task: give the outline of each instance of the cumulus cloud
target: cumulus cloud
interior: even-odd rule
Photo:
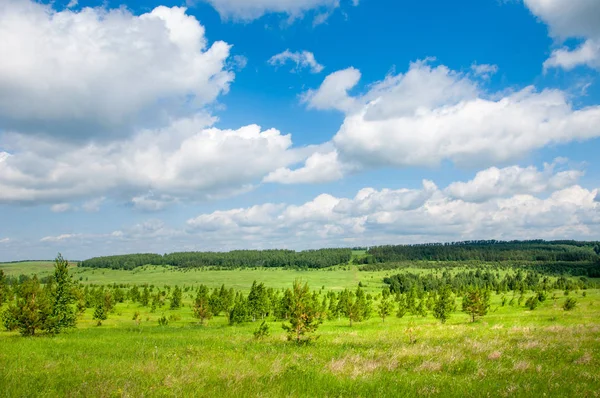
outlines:
[[[103,202],[104,202],[106,198],[105,197],[101,197],[99,198],[95,198],[87,201],[83,203],[81,207],[84,211],[92,213],[92,212],[96,212],[100,211],[101,206]]]
[[[51,206],[51,211],[57,213],[61,213],[66,212],[70,210],[72,210],[72,205],[68,203],[59,203]]]
[[[481,64],[473,63],[471,66],[472,73],[476,76],[480,77],[485,80],[486,80],[490,79],[492,75],[496,74],[498,70],[498,66],[497,65],[485,64]]]
[[[388,189],[363,188],[350,198],[324,193],[301,204],[267,203],[200,214],[187,220],[186,225],[170,226],[161,220],[153,219],[107,233],[91,234],[70,233],[42,238],[37,249],[49,243],[53,251],[69,244],[71,258],[86,258],[93,255],[108,254],[106,247],[110,247],[110,254],[143,251],[165,252],[181,250],[228,250],[246,248],[282,248],[300,249],[333,246],[347,246],[395,243],[415,243],[477,239],[484,237],[492,239],[596,239],[600,233],[600,206],[598,189],[587,189],[577,185],[576,178],[553,170],[557,165],[546,165],[542,171],[531,167],[511,167],[499,170],[500,175],[516,174],[530,177],[498,178],[489,169],[478,173],[473,180],[461,183],[471,188],[475,181],[485,189],[478,194],[471,190],[455,196],[456,182],[440,189],[433,181],[423,180],[421,187]],[[484,190],[492,186],[496,188],[495,196]],[[528,178],[532,181],[533,189],[522,181]],[[34,250],[23,245],[20,250]]]
[[[284,65],[289,62],[292,62],[296,66],[291,70],[294,72],[298,72],[303,69],[308,68],[313,73],[320,73],[325,67],[317,62],[313,53],[308,51],[291,52],[288,48],[287,50],[273,56],[268,60],[269,64],[276,66]]]
[[[593,40],[587,40],[575,49],[572,49],[565,47],[553,51],[549,59],[544,62],[544,69],[561,67],[566,70],[571,70],[580,65],[585,65],[591,68],[600,68],[600,40]]]
[[[79,234],[60,234],[62,235],[52,236],[48,236],[44,237],[39,241],[44,242],[59,242],[67,240],[70,240],[82,236]]]
[[[175,120],[170,126],[162,129],[141,131],[129,140],[106,143],[90,143],[82,146],[53,140],[44,140],[18,135],[10,138],[11,153],[1,151],[0,164],[0,203],[33,203],[48,202],[60,203],[71,200],[100,197],[108,194],[132,198],[137,207],[158,209],[167,200],[177,199],[200,200],[243,192],[273,171],[299,162],[307,158],[315,150],[309,147],[293,149],[290,135],[285,135],[274,129],[262,130],[258,125],[249,125],[236,130],[222,130],[210,126],[212,119],[198,117]],[[154,193],[153,199],[145,196],[150,190]]]
[[[0,123],[5,131],[42,133],[72,138],[97,138],[129,134],[133,125],[160,125],[175,115],[184,116],[215,100],[220,93],[227,91],[234,75],[225,68],[230,48],[230,44],[220,41],[208,44],[203,26],[183,8],[158,7],[148,13],[137,16],[124,9],[86,8],[77,11],[69,9],[58,11],[51,6],[28,0],[10,0],[0,2],[0,38]]]
[[[542,171],[533,166],[526,167],[512,166],[501,169],[494,167],[478,172],[473,180],[466,182],[454,182],[446,188],[445,193],[451,197],[471,202],[483,202],[492,198],[507,197],[519,194],[537,194],[547,192],[551,192],[573,186],[584,173],[578,170],[569,170],[554,172],[555,164],[545,164]]]
[[[205,0],[213,6],[219,13],[223,19],[231,19],[239,21],[249,21],[257,19],[266,14],[273,13],[287,15],[291,20],[301,17],[309,11],[314,11],[318,12],[316,19],[326,19],[323,15],[328,17],[334,9],[340,7],[340,0]],[[353,0],[352,5],[357,6],[359,1]]]
[[[225,247],[232,244],[230,236],[245,236],[246,241],[236,241],[237,245],[251,246],[258,244],[268,247],[282,246],[299,248],[361,244],[408,243],[465,239],[479,239],[483,236],[491,238],[508,239],[545,238],[549,239],[597,237],[600,232],[600,203],[594,200],[599,190],[590,190],[574,185],[552,191],[548,197],[540,197],[523,192],[532,191],[525,187],[521,190],[514,187],[513,194],[506,196],[501,193],[484,201],[472,201],[447,195],[449,189],[439,190],[433,182],[424,181],[421,189],[378,190],[370,188],[361,189],[354,198],[339,198],[325,193],[301,205],[267,204],[200,215],[187,221],[191,234],[200,233],[213,244]]]
[[[580,39],[584,42],[575,48],[563,47],[553,51],[550,57],[544,64],[545,68],[559,67],[568,70],[580,65],[586,65],[593,68],[600,68],[600,2],[593,0],[524,0],[525,4],[531,12],[548,26],[550,36],[554,38],[560,43],[569,38]]]
[[[134,197],[131,201],[134,207],[139,210],[151,212],[155,211],[159,211],[163,209],[176,200],[168,195],[163,195],[155,196],[152,192],[147,194]]]
[[[357,162],[366,167],[394,166],[398,167],[439,165],[444,160],[463,166],[488,166],[517,159],[534,150],[553,144],[600,137],[600,107],[594,106],[575,110],[566,92],[554,89],[537,90],[531,86],[514,92],[488,93],[467,75],[451,70],[443,65],[433,66],[429,60],[412,63],[406,73],[387,76],[383,81],[373,84],[365,94],[352,97],[347,92],[357,84],[361,73],[354,69],[339,71],[327,76],[319,89],[305,94],[308,106],[321,109],[334,108],[344,111],[346,119],[332,141],[342,162]]]
[[[348,68],[333,73],[327,76],[321,86],[316,90],[309,90],[302,95],[302,101],[306,103],[309,108],[323,110],[332,109],[336,109],[344,112],[348,112],[352,110],[356,107],[356,100],[348,95],[348,91],[357,84],[361,76],[360,71],[354,68]]]
[[[338,161],[338,155],[336,151],[332,151],[327,153],[316,152],[307,159],[304,166],[296,169],[285,168],[279,168],[268,175],[263,179],[263,182],[268,182],[286,184],[321,183],[334,181],[342,178],[344,174],[344,170],[347,166]]]

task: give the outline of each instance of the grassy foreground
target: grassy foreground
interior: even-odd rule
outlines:
[[[489,314],[473,324],[464,313],[454,313],[446,325],[442,325],[430,315],[424,318],[407,314],[401,320],[393,316],[383,322],[374,314],[370,320],[349,326],[347,319],[325,321],[318,331],[319,339],[309,346],[297,346],[287,342],[280,322],[269,322],[271,336],[256,341],[252,334],[260,322],[230,327],[222,314],[201,327],[191,313],[192,292],[184,293],[184,308],[169,311],[167,306],[151,313],[149,308],[128,302],[118,304],[102,327],[95,326],[90,308],[80,317],[77,329],[55,337],[44,336],[24,338],[15,333],[0,332],[0,396],[91,396],[114,397],[163,396],[332,396],[370,397],[375,396],[528,396],[592,397],[600,395],[600,289],[569,293],[578,300],[578,308],[569,312],[562,310],[563,292],[557,291],[555,300],[549,298],[532,312],[521,306],[500,306],[500,296],[494,295]],[[112,277],[118,284],[134,278],[136,283],[158,281],[157,272],[167,284],[206,283],[249,286],[254,279],[273,287],[288,287],[300,275],[316,290],[325,285],[326,289],[355,286],[358,280],[369,281],[369,288],[378,290],[383,273],[366,273],[351,269],[309,272],[274,270],[167,272],[153,267],[138,271],[86,271],[89,283],[99,283],[90,277]],[[164,315],[171,319],[168,326],[158,326],[158,318]],[[141,324],[132,320],[134,312],[141,313]],[[73,270],[77,280],[80,270]],[[272,279],[260,278],[269,273]]]

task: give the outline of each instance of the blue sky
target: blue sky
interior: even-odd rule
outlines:
[[[600,151],[600,3],[594,0],[466,0],[461,2],[354,0],[60,1],[5,0],[0,8],[0,99],[0,260],[53,258],[58,251],[72,260],[117,253],[285,247],[294,249],[476,239],[600,239]]]

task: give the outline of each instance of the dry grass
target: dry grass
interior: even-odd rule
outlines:
[[[528,361],[519,361],[515,363],[513,369],[517,371],[522,371],[520,372],[526,371],[530,369],[531,365]]]

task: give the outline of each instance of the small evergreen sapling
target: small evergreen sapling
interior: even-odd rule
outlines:
[[[536,309],[539,303],[538,297],[536,296],[530,296],[526,301],[525,306],[532,310],[532,311]]]
[[[266,321],[262,321],[262,322],[259,327],[255,330],[253,334],[255,339],[259,340],[269,336],[270,334],[270,329]]]
[[[182,303],[182,292],[179,286],[175,286],[175,288],[173,291],[171,299],[170,308],[172,310],[178,309],[181,307]]]
[[[385,318],[392,314],[394,309],[394,305],[390,297],[389,289],[384,289],[383,291],[381,300],[377,308],[378,314],[381,318],[383,323],[385,322]]]
[[[406,298],[403,294],[399,294],[396,296],[396,300],[398,304],[398,309],[396,315],[398,318],[402,318],[407,313],[408,309]]]
[[[320,304],[315,296],[311,295],[307,284],[302,285],[299,281],[295,281],[292,290],[292,304],[289,321],[289,324],[283,324],[282,328],[287,332],[288,340],[293,341],[298,344],[308,343],[315,338],[314,333],[322,322],[322,315],[319,310]]]
[[[98,321],[97,322],[97,326],[101,326],[103,321],[104,321],[109,318],[108,317],[108,312],[106,309],[103,301],[101,301],[96,307],[93,315],[93,319]]]
[[[64,259],[60,253],[59,253],[55,260],[55,265],[53,277],[48,285],[50,291],[49,296],[51,309],[45,321],[44,328],[48,333],[57,334],[67,328],[73,328],[76,324],[77,318],[74,306],[76,299],[72,277],[69,273],[68,269],[69,265],[68,261]]]
[[[455,300],[452,294],[451,288],[446,284],[440,289],[440,293],[435,301],[433,308],[433,314],[435,318],[440,320],[442,324],[446,322],[449,317],[451,312],[455,310],[456,306]]]
[[[486,315],[490,305],[490,295],[488,290],[482,290],[477,288],[470,291],[464,296],[462,304],[462,310],[471,316],[473,322],[475,323],[476,317],[480,317]]]
[[[563,305],[563,309],[566,311],[570,311],[577,307],[577,300],[574,298],[569,297],[569,298],[566,299]]]
[[[209,303],[209,292],[208,288],[204,285],[200,285],[198,289],[197,295],[194,304],[193,308],[194,316],[200,320],[200,324],[203,325],[205,320],[211,319],[213,314]]]
[[[36,331],[43,328],[48,315],[50,312],[50,303],[46,292],[42,288],[36,276],[27,280],[20,284],[16,290],[16,302],[8,308],[4,314],[3,319],[5,326],[18,329],[21,335],[26,336],[31,336],[35,335]]]

